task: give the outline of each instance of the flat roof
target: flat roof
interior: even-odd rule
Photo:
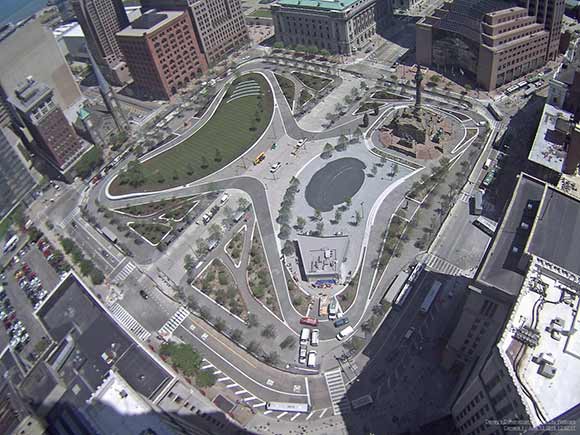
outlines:
[[[38,316],[55,342],[60,343],[68,342],[70,346],[68,355],[63,345],[58,369],[59,375],[68,387],[75,385],[75,379],[78,375],[82,376],[83,382],[89,390],[95,390],[101,385],[109,370],[115,368],[136,391],[151,399],[173,377],[132,339],[88,293],[88,291],[74,275],[70,275],[57,288],[46,302],[39,308]],[[54,365],[60,356],[52,356],[50,363]]]
[[[565,159],[567,154],[565,141],[566,137],[565,127],[571,127],[572,114],[549,104],[545,104],[541,118],[539,122],[534,140],[528,156],[529,160],[537,164],[550,169],[558,173],[562,173]]]
[[[516,295],[521,288],[527,268],[523,263],[525,259],[523,254],[531,229],[536,212],[544,193],[545,183],[522,172],[519,178],[511,200],[490,247],[476,276],[477,280],[494,287],[510,295]],[[522,228],[522,221],[528,225],[528,230]],[[529,206],[536,206],[530,209]],[[519,252],[514,252],[515,248]]]
[[[276,4],[283,6],[290,7],[307,8],[325,10],[336,10],[341,11],[351,6],[355,3],[361,0],[279,0]]]
[[[301,258],[305,273],[310,278],[323,277],[335,275],[338,278],[341,274],[341,268],[349,242],[349,236],[343,236],[321,237],[302,235],[296,237],[298,244]]]
[[[539,259],[534,259],[513,310],[499,341],[497,347],[514,385],[518,390],[534,426],[542,422],[535,406],[541,411],[546,421],[552,420],[580,403],[580,379],[577,375],[580,371],[580,336],[577,332],[580,320],[579,311],[579,285],[569,286],[567,279],[560,279],[557,274],[544,268],[543,262]],[[544,303],[538,308],[538,303],[542,298],[550,303]],[[513,364],[518,356],[520,364]],[[514,376],[515,372],[516,365],[518,376]]]
[[[526,251],[576,274],[580,276],[580,200],[557,190],[551,186],[547,185]]]
[[[186,13],[185,11],[152,11],[142,15],[134,21],[127,27],[117,33],[117,36],[124,37],[141,37],[148,34],[156,32],[173,21],[177,19]]]

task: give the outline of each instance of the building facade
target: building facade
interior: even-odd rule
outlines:
[[[120,85],[129,81],[130,75],[115,37],[116,33],[129,25],[129,20],[125,11],[122,0],[73,0],[73,7],[86,39],[88,47],[97,62],[103,69],[104,74],[112,83]]]
[[[23,125],[30,133],[33,139],[33,147],[36,152],[61,172],[66,172],[70,167],[83,153],[87,148],[81,141],[59,107],[54,101],[53,92],[47,85],[40,83],[29,77],[15,90],[14,96],[9,99]]]
[[[151,11],[144,14],[129,26],[118,33],[117,38],[131,72],[134,82],[145,95],[157,99],[168,99],[189,82],[207,71],[207,64],[196,41],[189,14],[185,11],[167,11],[155,12]]]
[[[334,54],[350,55],[363,48],[369,43],[382,21],[386,20],[391,13],[390,2],[383,2],[375,0],[347,0],[340,2],[321,2],[313,0],[281,0],[271,6],[275,30],[276,40],[289,47],[301,45],[308,47],[313,46],[321,50],[326,50]]]
[[[485,90],[491,90],[510,82],[542,66],[556,55],[559,41],[559,27],[554,23],[562,21],[562,12],[557,6],[560,0],[551,0],[544,3],[552,5],[553,11],[550,16],[548,25],[547,19],[531,14],[531,7],[521,7],[516,4],[493,0],[480,0],[475,3],[467,0],[456,0],[445,4],[431,15],[419,21],[416,27],[417,62],[441,70],[450,70],[458,73],[465,74]]]
[[[35,187],[36,183],[29,170],[29,165],[23,157],[18,147],[23,147],[21,142],[10,129],[0,129],[0,154],[2,157],[0,160],[0,219],[7,215],[20,201],[27,193]]]
[[[66,114],[69,120],[73,121],[77,109],[82,103],[84,98],[54,37],[50,31],[46,29],[38,19],[31,19],[0,36],[0,86],[3,90],[5,95],[11,96],[24,78],[31,76],[53,89],[55,102]],[[0,120],[3,118],[2,111],[0,107]],[[0,106],[2,99],[2,91],[0,91]]]
[[[212,65],[222,60],[227,55],[248,42],[248,33],[242,9],[240,0],[142,0],[141,4],[144,11],[152,9],[163,10],[187,10],[192,21],[197,42],[208,63]]]

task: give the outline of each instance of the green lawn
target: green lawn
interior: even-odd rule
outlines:
[[[183,198],[178,198],[154,202],[117,209],[116,211],[128,214],[137,217],[149,217],[163,212],[167,212],[187,202],[188,204],[191,197],[185,197]]]
[[[130,227],[154,245],[157,245],[167,233],[171,230],[171,226],[157,223],[149,223],[133,222],[128,224]]]
[[[293,101],[295,93],[295,86],[293,82],[287,78],[278,74],[274,74],[288,103],[291,109],[293,105]]]
[[[272,92],[266,80],[260,74],[247,74],[237,79],[231,85],[217,110],[209,121],[198,131],[173,148],[139,165],[135,170],[140,176],[133,177],[132,184],[122,176],[117,177],[110,187],[111,193],[117,195],[126,193],[161,190],[182,185],[202,178],[222,168],[237,158],[254,144],[268,126],[273,112],[273,101]],[[228,101],[238,84],[252,80],[257,82],[261,89],[261,96],[247,96]]]
[[[359,108],[357,110],[355,114],[360,114],[369,111],[373,110],[382,106],[383,105],[382,103],[372,102],[366,102],[362,104],[361,104]]]
[[[302,82],[306,86],[317,91],[319,91],[323,89],[332,82],[332,80],[299,72],[293,72],[292,74]]]

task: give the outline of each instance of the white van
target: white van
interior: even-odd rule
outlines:
[[[311,341],[311,345],[314,346],[318,346],[319,342],[319,329],[314,329],[312,330]]]
[[[328,318],[329,320],[333,320],[337,318],[338,310],[338,305],[335,299],[334,298],[330,304],[329,303],[328,310]]]
[[[488,158],[483,165],[483,169],[486,170],[490,168],[492,164],[492,160]]]
[[[304,328],[301,330],[300,339],[300,343],[303,344],[308,344],[310,337],[310,331],[312,331],[308,328]]]
[[[404,337],[407,340],[411,338],[415,331],[415,327],[411,327],[406,333]]]
[[[354,332],[354,328],[353,327],[349,325],[339,332],[336,337],[339,341],[341,341],[350,335]]]
[[[307,364],[308,367],[315,367],[316,365],[316,351],[310,351],[308,355]]]

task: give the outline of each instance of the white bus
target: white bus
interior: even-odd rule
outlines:
[[[489,103],[487,107],[489,112],[490,112],[497,121],[502,121],[504,118],[503,114],[497,108],[493,103]]]
[[[436,280],[433,284],[429,292],[423,302],[420,309],[420,313],[426,314],[430,309],[433,303],[437,297],[440,291],[442,285],[441,282]]]
[[[410,275],[410,272],[402,271],[394,278],[386,293],[384,295],[381,301],[385,301],[391,304],[397,298],[408,279]]]
[[[277,402],[266,402],[266,409],[270,411],[303,413],[306,413],[310,411],[310,405],[307,403],[299,403]]]
[[[3,252],[4,254],[15,249],[16,246],[19,240],[19,237],[16,235],[14,235],[7,241],[3,249]]]
[[[103,235],[113,243],[116,243],[118,239],[117,238],[116,234],[109,229],[105,227],[102,227],[101,230],[100,230]]]
[[[409,280],[403,287],[403,288],[394,301],[394,306],[397,307],[402,307],[407,299],[412,289],[413,285]]]
[[[491,237],[493,237],[497,229],[497,223],[486,218],[482,216],[479,216],[478,218],[473,221],[473,225],[475,226]]]
[[[414,283],[417,279],[421,273],[424,269],[425,266],[424,263],[419,263],[414,267],[413,271],[410,276],[408,281],[412,283]]]

